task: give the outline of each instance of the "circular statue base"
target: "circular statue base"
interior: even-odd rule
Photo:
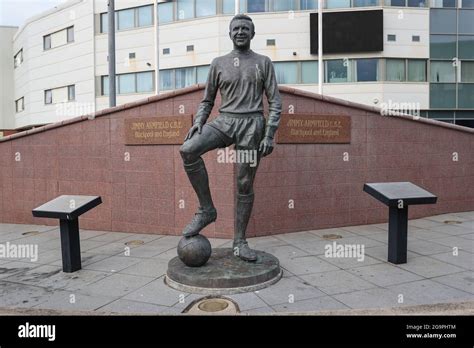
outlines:
[[[213,250],[212,254],[208,262],[204,266],[198,267],[187,267],[177,256],[169,261],[167,273],[165,280],[166,284],[171,287],[180,291],[198,294],[217,295],[225,295],[255,291],[269,286],[277,282],[282,277],[282,272],[280,268],[278,259],[272,255],[261,251],[257,251],[258,259],[254,262],[247,262],[235,256],[231,248],[218,248]]]

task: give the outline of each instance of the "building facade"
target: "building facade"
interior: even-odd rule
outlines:
[[[325,0],[323,10],[323,94],[389,110],[396,110],[473,127],[474,117],[474,0]],[[9,108],[2,108],[1,120],[12,129],[59,121],[108,107],[108,69],[107,0],[71,0],[53,9],[30,19],[16,32],[12,40],[9,60],[13,69],[12,95],[1,94]],[[228,35],[228,24],[235,11],[235,0],[189,0],[161,1],[156,5],[153,0],[116,0],[116,23],[117,105],[156,95],[156,87],[163,93],[206,81],[209,65],[213,58],[228,53],[233,47]],[[274,63],[279,84],[318,93],[318,55],[313,46],[318,41],[315,23],[318,0],[239,0],[239,12],[250,14],[257,28],[251,49],[271,58]],[[365,28],[367,34],[362,41],[350,35]],[[362,43],[356,52],[353,42]],[[345,15],[344,20],[338,19],[337,15]],[[361,22],[362,15],[369,19]]]

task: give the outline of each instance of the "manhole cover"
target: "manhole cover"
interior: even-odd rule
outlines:
[[[136,246],[144,244],[144,241],[140,240],[131,240],[133,241],[129,241],[125,243],[125,245],[130,246]]]
[[[22,233],[22,235],[27,236],[36,235],[40,233],[39,231],[30,231]]]
[[[185,313],[203,315],[208,315],[217,314],[221,315],[230,314],[234,314],[239,313],[239,309],[237,304],[230,299],[222,297],[204,297],[206,298],[201,298],[194,301],[182,312]]]
[[[444,223],[447,224],[459,224],[463,223],[461,221],[453,220],[445,220]]]
[[[323,235],[324,240],[325,239],[329,239],[331,240],[335,239],[339,239],[343,237],[341,235],[333,234],[325,234],[327,235]]]

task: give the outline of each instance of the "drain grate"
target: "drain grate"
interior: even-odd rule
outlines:
[[[41,232],[37,231],[30,231],[22,233],[22,235],[26,236],[30,236],[39,234]]]
[[[129,241],[125,243],[125,245],[130,246],[134,246],[143,245],[144,243],[144,241],[142,240],[131,240],[133,241]]]
[[[341,239],[342,237],[341,235],[333,234],[327,234],[322,236],[324,237],[322,238],[332,240],[337,239]]]
[[[462,223],[461,221],[453,220],[445,220],[444,223],[447,224],[462,224]]]
[[[184,313],[200,315],[214,315],[212,314],[223,315],[236,314],[240,312],[238,305],[233,301],[230,298],[209,296],[207,297],[198,299],[192,302],[183,312]]]

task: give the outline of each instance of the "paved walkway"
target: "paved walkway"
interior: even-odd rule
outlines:
[[[238,303],[242,313],[263,314],[282,312],[307,312],[336,313],[340,310],[356,309],[360,310],[380,308],[386,313],[388,308],[474,301],[474,211],[435,216],[409,221],[408,263],[400,265],[387,264],[387,224],[368,225],[310,231],[249,239],[251,246],[271,253],[278,257],[284,270],[283,278],[275,285],[257,292],[226,296]],[[203,296],[178,292],[166,286],[163,281],[169,259],[175,256],[179,237],[98,231],[80,230],[83,270],[70,274],[62,273],[59,232],[57,227],[30,225],[0,224],[0,245],[38,245],[38,260],[6,258],[0,258],[0,311],[11,313],[11,309],[47,309],[65,311],[104,313],[179,314],[193,301]],[[338,245],[354,244],[364,247],[364,257],[327,257],[325,247],[334,243]],[[230,240],[211,239],[212,247],[231,247]],[[126,242],[130,242],[130,256],[125,255]]]

